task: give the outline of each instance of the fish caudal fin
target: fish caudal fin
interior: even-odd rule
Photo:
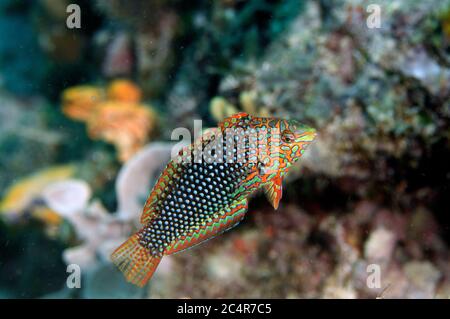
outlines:
[[[152,276],[158,265],[162,257],[156,257],[151,255],[150,251],[140,244],[138,234],[134,234],[125,242],[112,253],[111,258],[113,262],[124,274],[128,282],[130,282],[141,287],[145,285]]]

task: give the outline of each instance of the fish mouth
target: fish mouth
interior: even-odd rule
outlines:
[[[311,142],[316,138],[317,134],[316,130],[313,128],[309,128],[305,129],[301,129],[303,130],[297,135],[296,142]]]

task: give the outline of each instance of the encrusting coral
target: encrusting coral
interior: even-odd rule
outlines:
[[[156,113],[151,106],[141,104],[142,93],[140,89],[133,83],[127,80],[119,79],[114,81],[105,89],[92,86],[80,86],[67,89],[63,92],[62,100],[63,104],[62,108],[64,113],[69,117],[76,120],[81,120],[87,124],[88,135],[93,139],[100,139],[115,145],[118,151],[118,157],[121,162],[125,162],[145,144],[155,130],[157,122],[157,118]]]
[[[89,136],[93,139],[101,139],[115,145],[118,151],[118,158],[123,163],[144,146],[156,124],[155,117],[155,113],[150,109],[146,107],[125,102],[113,101],[108,102],[100,103],[95,111],[89,119],[87,123],[87,128]]]
[[[142,93],[140,89],[136,85],[131,82],[127,80],[120,79],[114,81],[108,86],[107,91],[107,97],[109,100],[125,102],[132,103],[136,104],[141,102],[142,97]]]
[[[83,121],[87,121],[91,115],[93,111],[100,101],[104,99],[104,94],[103,90],[99,88],[94,86],[83,85],[81,86],[76,86],[65,90],[62,95],[62,110],[65,115],[75,120]]]
[[[9,218],[16,218],[13,216],[18,216],[22,214],[29,205],[32,204],[33,199],[40,195],[46,186],[52,183],[65,180],[73,176],[75,172],[75,167],[72,165],[64,165],[62,166],[58,166],[45,169],[34,174],[29,177],[24,178],[15,183],[6,191],[5,195],[0,203],[0,213]]]

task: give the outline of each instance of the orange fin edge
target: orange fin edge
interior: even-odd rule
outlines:
[[[276,211],[277,208],[278,210],[279,203],[281,199],[282,195],[282,180],[281,176],[278,174],[266,184],[263,186],[265,194],[268,199]]]
[[[237,121],[243,118],[249,118],[250,120],[251,116],[247,113],[243,112],[239,112],[239,113],[234,114],[231,116],[226,118],[222,121],[219,123],[219,127],[220,127],[222,131],[227,128],[232,127],[236,125]]]

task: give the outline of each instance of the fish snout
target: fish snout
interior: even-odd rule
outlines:
[[[301,142],[303,143],[307,142],[308,143],[312,142],[316,137],[317,135],[317,133],[315,129],[310,127],[303,127],[300,129],[296,130],[295,134],[297,143]]]

